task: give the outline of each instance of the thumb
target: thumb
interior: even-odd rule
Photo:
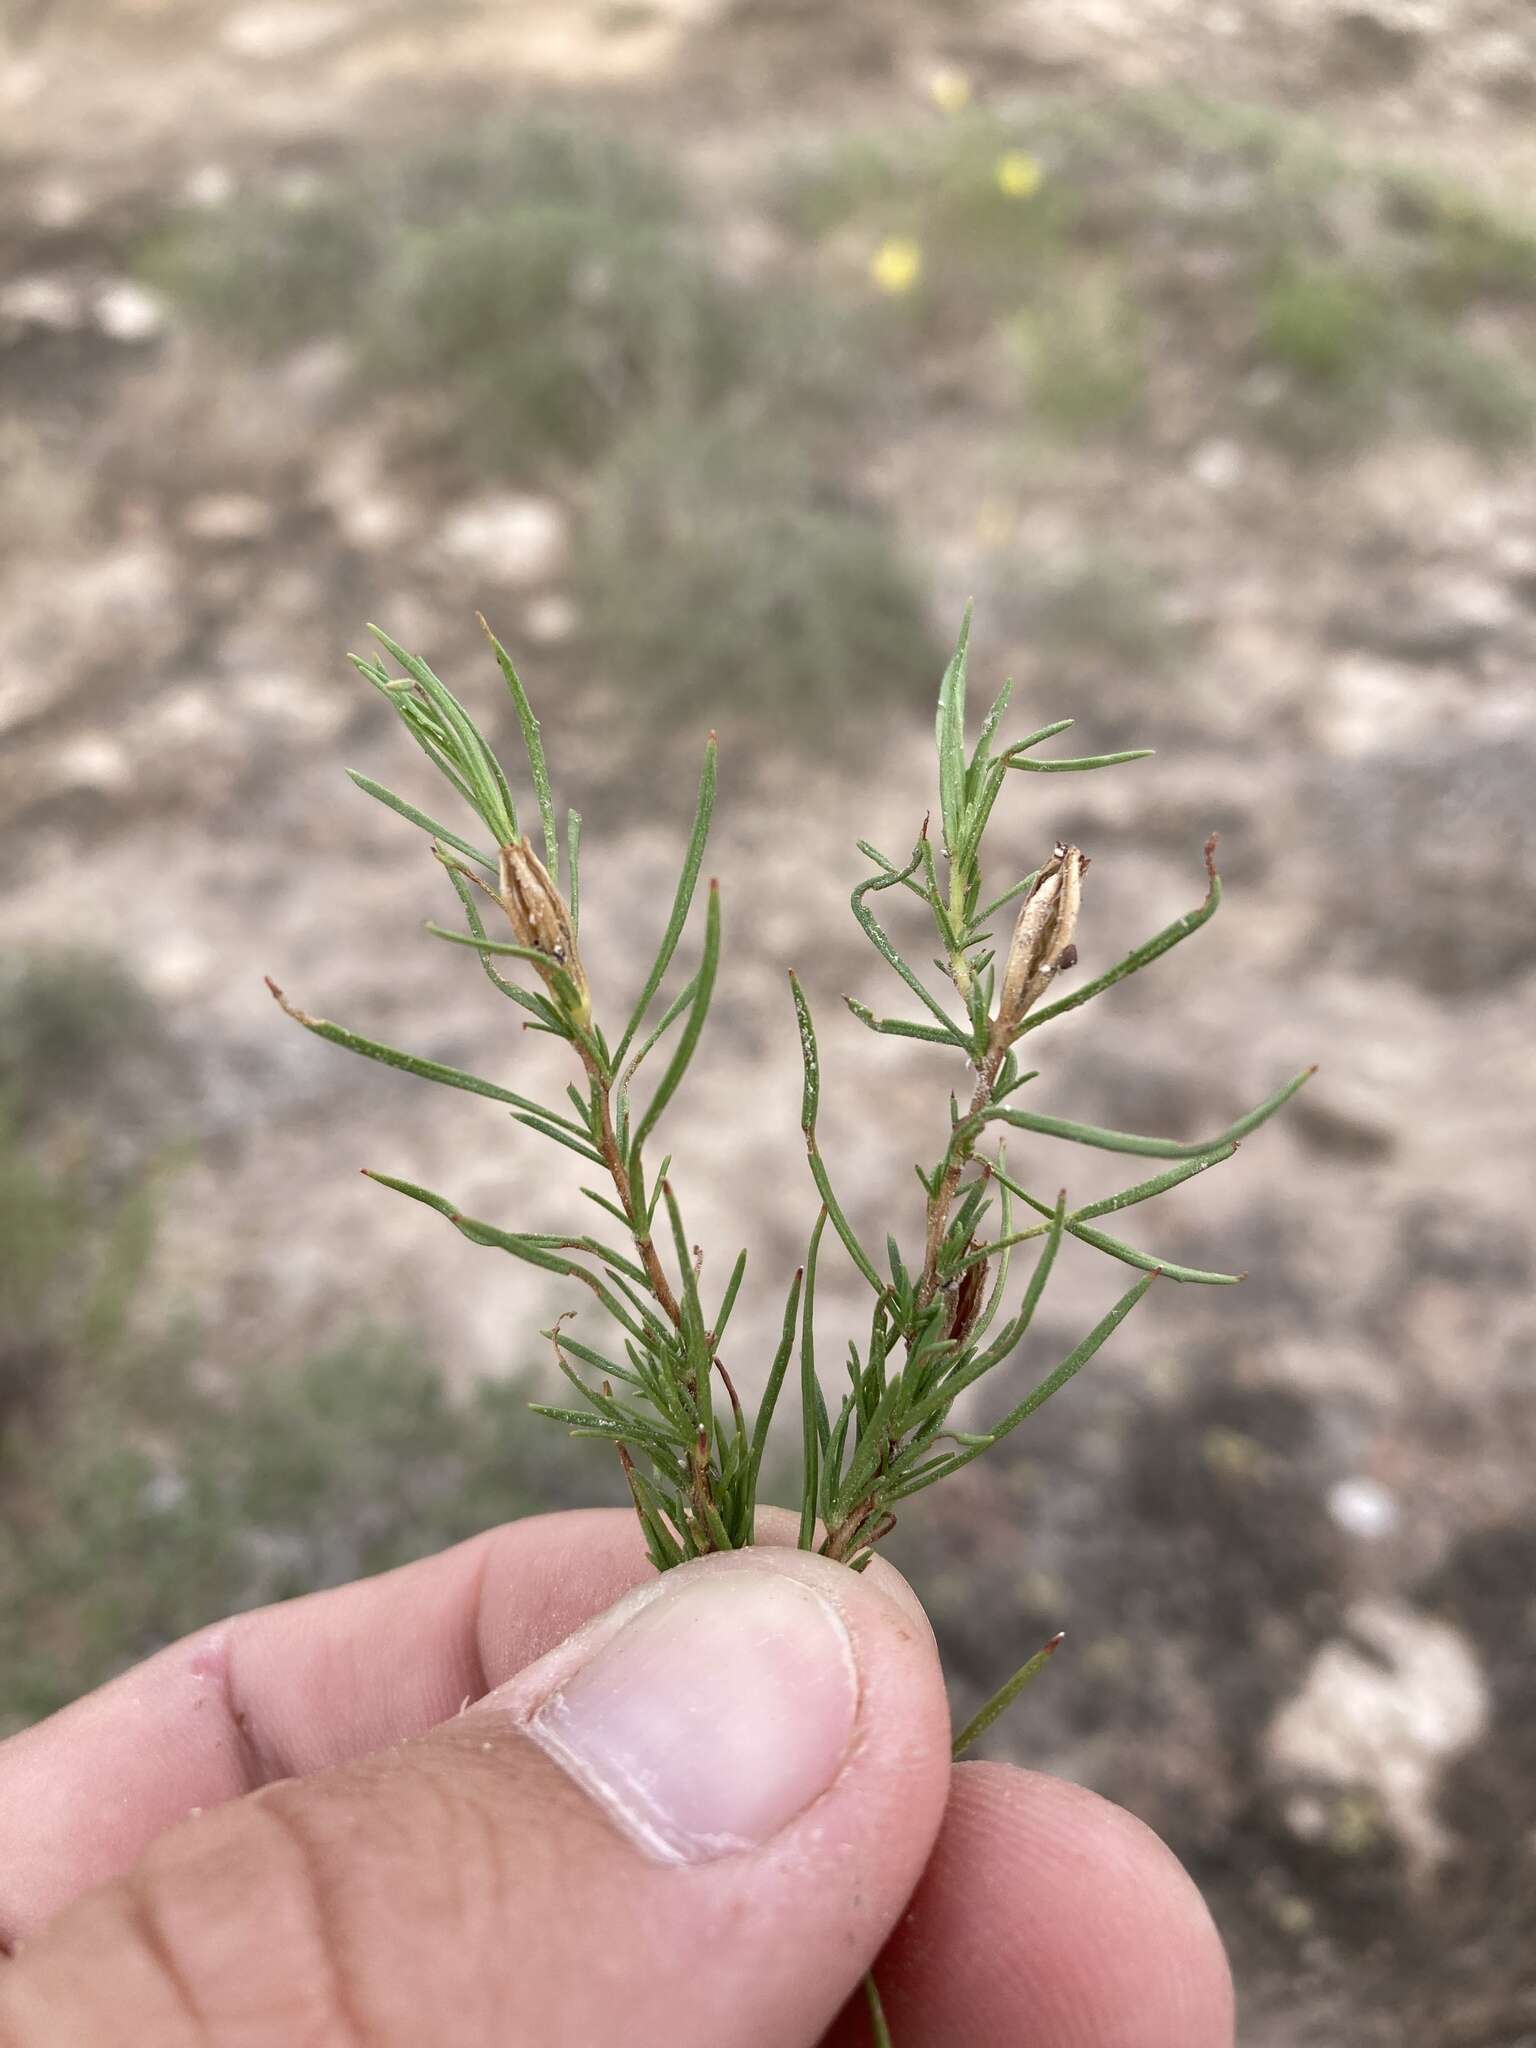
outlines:
[[[77,1901],[0,1973],[0,2048],[280,2047],[417,2048],[425,2040],[498,2048],[619,2041],[670,2048],[811,2048],[858,1982],[914,1889],[938,1829],[949,1785],[949,1734],[942,1680],[926,1620],[894,1572],[857,1574],[803,1552],[758,1548],[697,1561],[647,1583],[483,1701],[433,1733],[351,1766],[272,1787],[176,1828],[129,1875]]]

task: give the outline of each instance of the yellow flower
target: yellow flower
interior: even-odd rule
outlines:
[[[930,96],[942,112],[952,115],[961,111],[971,102],[972,90],[970,80],[963,72],[951,67],[941,67],[934,70],[929,79]]]
[[[922,253],[919,244],[907,237],[889,237],[880,244],[871,259],[869,269],[872,280],[878,289],[887,295],[898,296],[910,291],[920,275],[922,264]]]
[[[1010,198],[1028,199],[1037,192],[1043,181],[1044,171],[1038,160],[1023,151],[1009,149],[998,158],[995,167],[996,182],[1002,193]]]

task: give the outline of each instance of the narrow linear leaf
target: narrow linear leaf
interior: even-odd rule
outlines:
[[[1140,1203],[1163,1193],[1233,1157],[1239,1148],[1234,1142],[1218,1150],[1176,1167],[1114,1195],[1086,1205],[1074,1212],[1070,1221],[1075,1225]]]
[[[698,971],[694,979],[695,993],[678,1044],[631,1141],[631,1153],[637,1153],[658,1122],[690,1065],[699,1041],[711,1001],[719,961],[721,936],[718,883],[710,882],[703,951]]]
[[[891,1035],[941,1045],[969,1050],[964,1041],[958,1041],[953,1027],[939,1028],[899,1019],[878,1019],[866,1005],[845,994],[842,1000],[855,1018],[876,1034]]]
[[[957,840],[965,797],[966,767],[964,750],[965,724],[966,667],[973,606],[967,605],[955,651],[941,679],[936,720],[936,740],[939,768],[941,812],[946,848],[952,852]]]
[[[814,1295],[819,1250],[828,1212],[824,1208],[818,1215],[811,1234],[804,1271],[803,1308],[801,1332],[801,1386],[803,1454],[802,1508],[796,1547],[809,1551],[814,1545],[821,1447],[825,1437],[825,1420],[815,1368],[814,1349]]]
[[[996,1691],[953,1740],[952,1759],[959,1760],[992,1725],[1039,1674],[1065,1639],[1065,1631],[1060,1631],[1050,1639]]]
[[[471,934],[486,945],[478,947],[483,972],[500,993],[547,1023],[558,1016],[544,998],[515,984],[495,969],[487,950],[489,939],[470,884],[454,864],[440,857],[441,863],[461,903]]]
[[[935,1017],[957,1047],[968,1052],[970,1043],[938,1001],[896,951],[889,938],[864,901],[866,895],[892,886],[912,875],[921,864],[921,843],[911,863],[897,875],[883,874],[869,878],[854,889],[851,898],[853,913],[861,928],[882,957]]]
[[[582,823],[581,815],[574,810],[568,810],[567,817],[568,904],[573,932],[579,935],[579,925],[581,900],[579,858]]]
[[[874,1975],[870,1970],[864,1978],[864,1991],[871,2024],[873,2048],[892,2048],[892,2039]]]
[[[539,724],[525,690],[509,656],[482,614],[477,612],[476,618],[492,648],[513,700],[528,760],[543,828],[547,871],[559,887],[559,844],[555,821],[553,798]]]
[[[748,1254],[744,1248],[739,1254],[731,1272],[720,1306],[710,1326],[710,1333],[713,1345],[718,1345],[728,1325],[746,1270]]]
[[[1133,950],[1102,975],[1027,1016],[1019,1032],[1020,1037],[1052,1019],[1084,1005],[1098,995],[1156,960],[1206,924],[1219,908],[1222,898],[1222,885],[1214,863],[1216,837],[1212,834],[1205,843],[1204,856],[1208,882],[1206,895],[1201,904],[1174,921],[1145,944]]]
[[[354,785],[434,838],[443,841],[494,875],[496,871],[496,861],[489,855],[415,807],[406,800],[360,772],[350,768],[345,771]]]
[[[797,976],[792,971],[789,978],[798,1022],[804,1072],[801,1122],[806,1141],[808,1162],[816,1186],[835,1229],[854,1263],[878,1296],[886,1293],[886,1285],[857,1237],[836,1198],[816,1140],[816,1122],[819,1105],[820,1076],[818,1047],[809,1008]]]
[[[1008,768],[1038,773],[1058,773],[1081,772],[1128,763],[1153,756],[1154,749],[1135,749],[1094,756],[1043,760],[1018,756],[1016,749],[1010,749],[1001,759]]]
[[[755,1505],[758,1481],[769,1431],[787,1371],[788,1362],[794,1346],[797,1316],[805,1274],[804,1267],[796,1269],[787,1297],[779,1344],[772,1360],[754,1426],[749,1457],[749,1481],[747,1496],[749,1508]]]
[[[285,1013],[311,1033],[352,1053],[424,1079],[510,1105],[516,1110],[547,1118],[551,1113],[532,1100],[496,1084],[453,1067],[415,1056],[377,1041],[373,1041],[322,1018],[313,1017],[290,1002],[282,991],[268,976],[266,986]]]
[[[1127,1243],[1095,1229],[1073,1217],[1066,1218],[1066,1228],[1071,1235],[1125,1264],[1143,1271],[1156,1273],[1181,1284],[1216,1285],[1237,1285],[1245,1275],[1190,1268],[1143,1252]],[[1050,1214],[1047,1206],[1016,1183],[1009,1182],[1012,1190],[1040,1215]]]
[[[987,1112],[983,1121],[1003,1121],[1015,1127],[1109,1151],[1163,1159],[1201,1159],[1211,1163],[1213,1155],[1221,1153],[1272,1117],[1311,1077],[1317,1068],[1311,1067],[1292,1079],[1235,1123],[1209,1140],[1187,1143],[1120,1132],[1008,1108],[995,1108]]]
[[[714,732],[709,733],[693,822],[670,918],[659,951],[613,1056],[613,1066],[621,1064],[669,965],[681,937],[699,877],[716,794],[718,745]]]
[[[958,1470],[995,1445],[1043,1405],[1087,1364],[1151,1287],[1158,1274],[1152,1271],[1136,1283],[1061,1364],[978,1442],[957,1453],[939,1470],[931,1473],[919,1483],[910,1482],[904,1487],[894,1489],[889,1497],[892,1503]]]

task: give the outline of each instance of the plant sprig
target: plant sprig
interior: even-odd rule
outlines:
[[[675,896],[649,968],[611,1036],[579,946],[581,818],[568,810],[562,829],[537,718],[507,651],[480,619],[511,698],[543,851],[520,828],[512,781],[471,715],[425,663],[373,628],[397,675],[375,656],[351,657],[490,840],[483,845],[356,772],[355,785],[427,835],[462,912],[463,929],[429,923],[431,935],[476,953],[491,985],[523,1013],[523,1026],[566,1041],[576,1077],[558,1105],[367,1037],[301,1010],[269,982],[283,1010],[312,1033],[358,1055],[506,1105],[518,1123],[575,1154],[599,1179],[582,1190],[604,1220],[592,1234],[511,1229],[467,1216],[452,1199],[381,1172],[370,1177],[441,1214],[470,1240],[582,1285],[612,1325],[603,1343],[569,1328],[569,1310],[545,1334],[574,1404],[539,1403],[539,1412],[617,1454],[656,1568],[751,1542],[770,1423],[798,1352],[804,1462],[799,1541],[859,1570],[894,1526],[898,1505],[991,1449],[1086,1365],[1159,1277],[1194,1284],[1232,1284],[1239,1276],[1180,1266],[1097,1229],[1096,1221],[1159,1196],[1225,1160],[1307,1080],[1302,1073],[1212,1139],[1188,1143],[1108,1130],[1021,1108],[1013,1098],[1037,1076],[1021,1069],[1017,1042],[1160,958],[1214,915],[1222,892],[1208,840],[1204,901],[1105,972],[1059,997],[1054,987],[1075,965],[1087,856],[1058,842],[1031,871],[986,897],[982,843],[1010,773],[1086,772],[1145,758],[1146,749],[1074,758],[1037,757],[1069,720],[999,743],[1012,688],[1005,683],[969,745],[966,714],[969,611],[937,704],[938,839],[926,818],[904,864],[860,841],[873,871],[852,890],[854,918],[924,1015],[883,1017],[851,997],[847,1007],[865,1027],[960,1053],[970,1077],[964,1105],[952,1095],[942,1153],[916,1171],[923,1195],[921,1232],[908,1253],[889,1235],[881,1256],[864,1244],[839,1201],[817,1138],[822,1068],[805,991],[790,977],[803,1062],[801,1125],[820,1206],[804,1264],[787,1286],[780,1338],[755,1418],[749,1418],[720,1349],[746,1273],[743,1250],[713,1308],[705,1302],[703,1255],[690,1239],[669,1156],[653,1172],[647,1150],[690,1071],[710,1009],[723,941],[719,889],[709,882],[694,963],[670,998],[663,991],[695,915],[718,779],[714,734],[709,735]],[[1080,1342],[989,1428],[955,1428],[955,1404],[1023,1347],[1060,1248],[1067,1235],[1138,1271],[1136,1279]],[[1172,1162],[1169,1169],[1078,1208],[1032,1189],[1005,1151],[1008,1132]],[[831,1407],[816,1366],[815,1307],[818,1268],[828,1224],[872,1296],[866,1340],[847,1348],[847,1386]],[[874,907],[884,893],[919,897],[932,917],[946,987],[939,991],[900,954]],[[1012,1252],[1031,1241],[1039,1247],[1016,1307],[1008,1309]]]

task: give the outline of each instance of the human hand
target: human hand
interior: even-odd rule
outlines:
[[[1230,2048],[1233,2000],[1220,1942],[1195,1888],[1156,1838],[1124,1812],[1075,1787],[1000,1765],[950,1763],[946,1699],[930,1630],[907,1584],[879,1559],[863,1575],[789,1548],[785,1525],[771,1521],[764,1545],[654,1575],[628,1512],[588,1511],[531,1518],[376,1579],[239,1617],[188,1638],[0,1748],[1,2048],[654,2048],[868,2048],[860,1978],[874,1960],[897,2048]]]

